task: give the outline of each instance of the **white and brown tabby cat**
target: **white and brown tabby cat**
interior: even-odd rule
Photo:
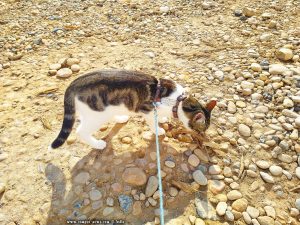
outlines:
[[[77,131],[81,139],[92,147],[98,149],[104,149],[106,146],[106,142],[102,140],[98,140],[93,137],[93,133],[99,130],[101,126],[112,119],[119,123],[126,123],[130,116],[137,113],[142,114],[153,133],[155,132],[154,116],[153,111],[154,107],[152,102],[159,101],[158,108],[158,114],[159,118],[172,117],[172,115],[182,121],[185,127],[200,132],[205,131],[209,126],[211,112],[217,101],[210,101],[204,108],[194,97],[183,97],[184,88],[180,85],[170,80],[164,79],[159,79],[141,72],[121,70],[104,70],[88,73],[76,79],[70,84],[65,93],[64,100],[64,117],[62,127],[58,136],[49,147],[52,148],[58,148],[66,141],[72,129],[75,119],[75,113],[79,115],[80,124]],[[164,135],[164,129],[159,128],[159,135]]]

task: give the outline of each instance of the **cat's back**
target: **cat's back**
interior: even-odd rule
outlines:
[[[153,76],[144,73],[139,71],[123,70],[117,70],[111,69],[113,70],[99,70],[87,73],[86,74],[79,77],[73,81],[70,85],[70,87],[75,87],[92,86],[101,84],[110,85],[114,84],[125,85],[129,83],[131,83],[145,85],[157,84],[158,83],[157,79]]]

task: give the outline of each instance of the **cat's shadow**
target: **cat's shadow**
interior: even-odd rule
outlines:
[[[61,169],[57,166],[49,163],[45,170],[45,174],[52,187],[52,195],[51,204],[46,223],[48,225],[57,225],[70,224],[67,220],[93,219],[102,220],[110,220],[117,219],[125,221],[125,224],[143,224],[149,221],[153,221],[155,216],[155,211],[159,206],[159,201],[157,198],[154,206],[144,206],[147,200],[139,200],[140,193],[145,193],[145,185],[138,187],[130,186],[123,181],[122,174],[127,167],[137,167],[145,171],[148,177],[157,173],[156,161],[150,159],[150,154],[155,153],[155,144],[153,140],[148,148],[136,153],[121,155],[117,156],[113,154],[112,146],[110,146],[110,141],[115,134],[124,126],[120,124],[115,126],[106,138],[108,145],[104,151],[92,150],[85,156],[76,163],[71,172],[70,185]],[[165,197],[165,205],[167,212],[166,219],[169,220],[183,214],[190,201],[194,198],[194,194],[188,194],[181,191],[176,197],[171,197],[168,193],[170,189],[172,179],[190,182],[191,180],[187,173],[177,173],[175,169],[166,168],[163,164],[162,168],[167,174],[163,181]],[[119,204],[118,196],[125,195],[130,196],[135,207],[142,210],[138,213],[139,209],[131,209],[129,213],[123,212]],[[162,161],[170,157],[174,157],[181,162],[185,160],[183,155],[166,148],[161,142],[162,150],[161,157]],[[94,201],[91,200],[90,191],[95,189],[101,192],[101,197],[94,196]],[[107,198],[113,198],[113,206],[107,206]],[[107,211],[114,210],[108,215],[103,213],[105,207]],[[109,223],[113,225],[118,223]]]

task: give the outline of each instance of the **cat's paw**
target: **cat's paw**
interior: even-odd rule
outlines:
[[[124,115],[120,116],[115,116],[115,119],[116,123],[125,123],[129,120],[129,116],[127,115]]]
[[[97,140],[97,141],[94,147],[95,148],[99,150],[102,150],[106,148],[107,144],[105,141],[101,140]]]

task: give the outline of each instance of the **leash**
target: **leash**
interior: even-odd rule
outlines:
[[[154,110],[155,128],[156,149],[157,159],[158,180],[159,186],[160,207],[160,224],[163,225],[164,225],[164,215],[163,198],[162,182],[161,171],[161,166],[160,155],[160,151],[158,135],[158,121],[157,106],[157,102],[155,101],[153,102]]]

